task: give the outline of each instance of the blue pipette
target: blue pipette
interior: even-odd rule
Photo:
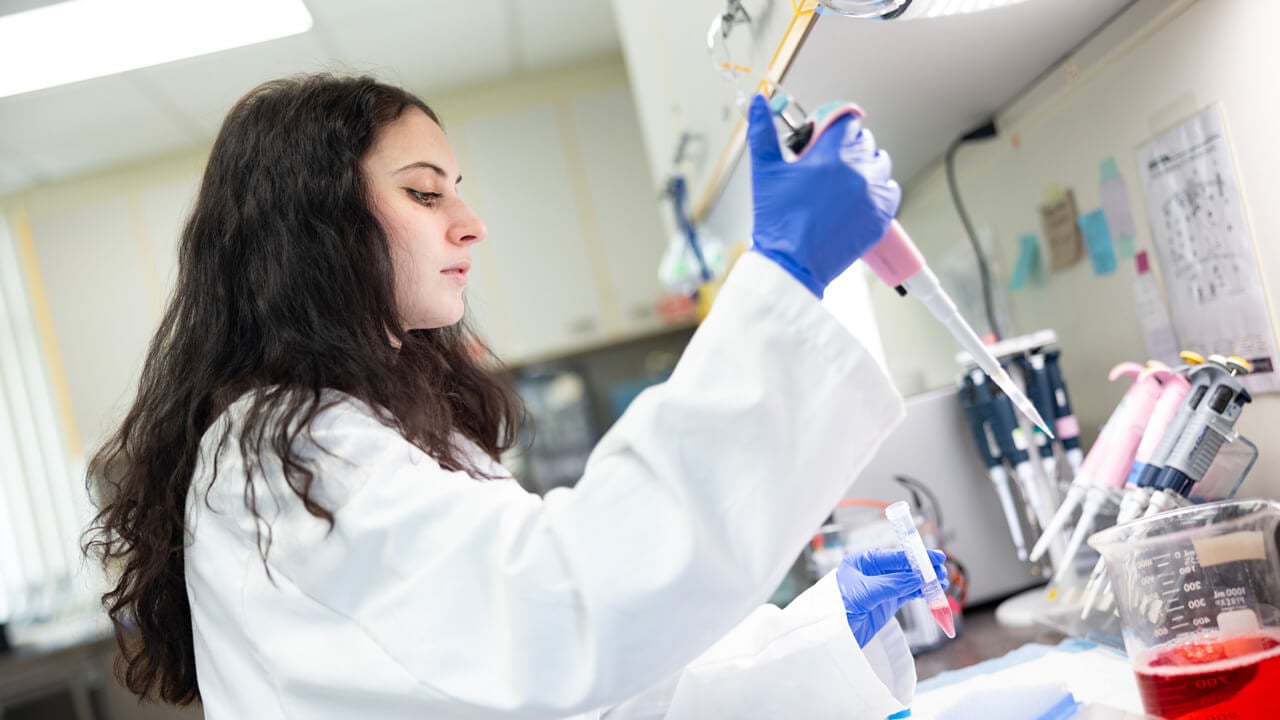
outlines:
[[[979,372],[980,382],[969,376],[961,377],[959,395],[978,452],[983,461],[1002,508],[1019,560],[1026,560],[1028,553],[1021,520],[1011,491],[1009,476],[1000,459],[1000,449],[991,426],[991,415],[993,411],[993,401],[989,387]]]
[[[1019,356],[1014,359],[1024,377],[1027,395],[1042,416],[1053,417],[1055,409],[1051,387],[1043,356],[1038,353],[1028,356]],[[1048,492],[1051,500],[1056,501],[1057,461],[1053,448],[1053,440],[1037,427],[1033,429],[1034,440],[1041,462],[1045,477],[1048,481]]]
[[[1084,460],[1084,454],[1080,444],[1078,423],[1074,415],[1059,363],[1060,351],[1055,349],[1044,352],[1045,372],[1050,384],[1054,406],[1055,429],[1058,440],[1063,448],[1067,463],[1073,477],[1079,473]]]

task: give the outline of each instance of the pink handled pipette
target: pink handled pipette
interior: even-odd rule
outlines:
[[[1088,489],[1079,518],[1071,535],[1063,556],[1065,560],[1059,567],[1055,579],[1062,580],[1071,569],[1072,561],[1088,533],[1092,530],[1094,519],[1109,500],[1119,501],[1118,493],[1125,483],[1147,426],[1162,392],[1163,382],[1172,375],[1170,369],[1162,364],[1152,363],[1138,378],[1126,396],[1128,406],[1119,418],[1112,418],[1118,423],[1116,427],[1108,430],[1110,437],[1102,459],[1096,466],[1093,486]]]
[[[1186,376],[1175,372],[1167,377],[1138,446],[1133,463],[1126,481],[1115,524],[1120,524],[1137,518],[1146,506],[1151,493],[1151,487],[1140,487],[1135,481],[1143,466],[1151,462],[1156,450],[1190,390],[1191,385]],[[1082,617],[1088,614],[1105,582],[1105,562],[1100,558],[1092,571],[1084,593],[1082,604]]]
[[[965,320],[901,224],[894,219],[881,240],[862,257],[865,262],[882,280],[902,295],[910,294],[923,303],[933,317],[943,324],[974,361],[1005,394],[1019,411],[1052,439],[1053,432],[1023,391],[1008,374]],[[786,144],[799,158],[839,118],[850,114],[861,119],[863,113],[857,105],[845,102],[827,103],[802,122],[795,121],[795,104],[789,96],[777,94],[771,104],[774,114],[783,119],[793,131]]]
[[[1118,474],[1121,484],[1131,463],[1143,430],[1160,392],[1160,379],[1168,374],[1168,367],[1161,366],[1150,369],[1136,363],[1128,362],[1115,366],[1108,376],[1112,382],[1123,376],[1132,376],[1136,378],[1121,400],[1104,426],[1069,489],[1066,497],[1049,523],[1045,526],[1030,555],[1031,561],[1036,561],[1044,555],[1053,539],[1062,529],[1075,511],[1086,499],[1093,487],[1109,487],[1115,483],[1113,476]],[[1100,508],[1101,499],[1097,499],[1095,511]],[[1064,558],[1071,558],[1070,552],[1064,554]],[[1059,572],[1066,563],[1060,563]]]

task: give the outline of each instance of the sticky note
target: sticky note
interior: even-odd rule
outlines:
[[[1038,283],[1040,278],[1040,268],[1039,245],[1037,236],[1033,234],[1024,234],[1019,237],[1019,253],[1013,274],[1010,281],[1010,290],[1015,291],[1021,290],[1029,281]]]
[[[1085,242],[1095,275],[1105,275],[1113,273],[1116,269],[1117,261],[1114,247],[1104,211],[1100,208],[1079,217],[1078,223]]]
[[[1109,156],[1100,162],[1101,182],[1105,183],[1110,180],[1119,176],[1117,165],[1114,157]]]
[[[1115,159],[1109,156],[1100,163],[1101,185],[1100,189],[1101,203],[1109,229],[1115,241],[1115,251],[1120,259],[1128,259],[1134,256],[1134,241],[1136,230],[1126,186],[1123,179],[1119,174]]]
[[[1039,208],[1042,231],[1044,235],[1051,269],[1056,272],[1067,268],[1079,261],[1083,254],[1081,233],[1078,223],[1078,215],[1073,192],[1056,186],[1046,191],[1045,198],[1054,197],[1056,200],[1049,200]]]
[[[1135,242],[1133,236],[1119,236],[1114,239],[1115,251],[1119,259],[1129,259],[1135,257]]]

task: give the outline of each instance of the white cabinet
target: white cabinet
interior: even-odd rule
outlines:
[[[667,207],[658,203],[656,186],[650,179],[632,99],[626,87],[617,87],[571,99],[569,108],[595,227],[608,281],[605,302],[613,305],[617,312],[611,313],[609,331],[622,335],[631,335],[658,328],[661,322],[656,310],[656,301],[660,294],[656,271],[667,240],[658,214]]]
[[[134,391],[145,352],[159,314],[153,268],[154,257],[140,251],[137,219],[125,198],[120,195],[72,207],[32,208],[30,226],[69,396],[73,399],[75,422],[85,451],[95,449],[121,418]]]
[[[647,167],[636,112],[626,83],[620,71],[615,82],[599,83],[558,94],[453,114],[447,122],[465,179],[462,193],[489,227],[488,239],[475,247],[472,279],[467,296],[474,326],[504,361],[518,363],[564,354],[660,329],[663,323],[656,310],[661,293],[656,270],[667,239],[659,218],[665,208]]]
[[[176,178],[142,187],[136,194],[137,210],[144,234],[139,234],[153,258],[154,276],[161,300],[167,300],[176,280],[180,236],[191,213],[199,187],[200,176],[194,175]]]
[[[487,303],[495,304],[506,317],[501,326],[486,328],[498,353],[513,358],[541,356],[598,340],[604,336],[603,305],[596,286],[599,281],[584,231],[586,208],[580,206],[575,194],[565,146],[566,137],[554,106],[549,103],[468,118],[455,131],[467,148],[468,166],[465,170],[468,197],[489,228],[488,240],[476,248],[487,246],[481,261],[489,263]]]

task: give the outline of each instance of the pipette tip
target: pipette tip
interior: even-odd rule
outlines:
[[[1053,431],[1036,409],[1034,405],[1028,400],[1021,398],[1017,404],[1019,409],[1029,419],[1050,439],[1054,439],[1055,435]]]

